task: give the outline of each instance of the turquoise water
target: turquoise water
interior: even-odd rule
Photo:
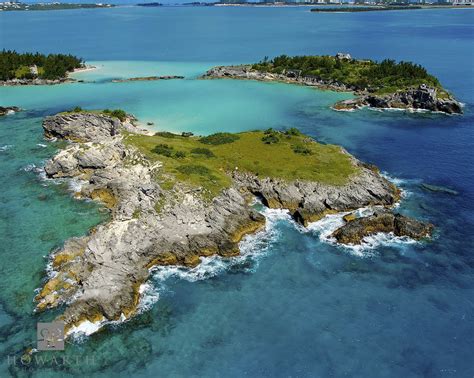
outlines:
[[[137,116],[142,123],[153,122],[153,128],[158,130],[191,131],[198,133],[210,133],[222,130],[235,131],[261,128],[271,125],[279,127],[296,125],[298,116],[287,112],[288,108],[294,108],[296,113],[308,107],[330,113],[329,106],[340,99],[352,97],[348,94],[316,91],[309,88],[272,83],[265,84],[249,81],[241,81],[197,80],[213,63],[179,63],[173,71],[174,63],[130,62],[94,62],[90,63],[98,67],[97,71],[83,72],[74,76],[87,82],[82,84],[70,84],[48,88],[38,87],[21,88],[13,87],[2,89],[9,101],[27,109],[49,112],[55,112],[74,107],[78,105],[84,108],[123,108]],[[110,79],[152,75],[170,75],[186,75],[186,80],[178,80],[118,83],[112,83]]]
[[[100,69],[77,75],[87,82],[50,87],[0,88],[0,104],[22,106],[25,112],[0,119],[0,268],[0,376],[62,377],[67,376],[255,376],[472,377],[474,286],[473,278],[474,182],[473,153],[474,13],[469,10],[446,10],[351,14],[311,14],[302,8],[174,8],[152,9],[122,9],[0,14],[0,48],[77,53]],[[39,168],[58,148],[42,139],[41,117],[79,105],[85,108],[121,107],[137,115],[142,123],[153,122],[156,130],[191,131],[201,134],[217,131],[294,126],[324,142],[341,144],[358,157],[379,166],[407,192],[399,211],[433,222],[437,227],[436,237],[427,244],[408,244],[381,240],[373,249],[353,250],[338,248],[322,240],[328,224],[302,231],[280,214],[271,212],[268,233],[246,241],[242,258],[229,261],[210,260],[194,271],[157,270],[146,296],[149,309],[126,324],[110,327],[80,343],[66,346],[65,355],[78,361],[61,367],[51,363],[12,364],[13,356],[19,358],[26,347],[35,345],[36,321],[54,318],[55,313],[32,314],[34,289],[41,285],[49,251],[70,237],[80,235],[108,217],[95,203],[76,200],[69,195],[68,184],[43,180]],[[340,113],[329,110],[329,104],[351,95],[318,91],[303,87],[254,82],[196,80],[199,75],[215,64],[248,62],[281,53],[334,53],[345,50],[358,57],[407,59],[426,65],[466,105],[464,116],[453,116],[367,111]],[[185,74],[186,80],[125,83],[110,83],[111,78]],[[460,193],[456,196],[422,191],[420,182],[449,186]]]

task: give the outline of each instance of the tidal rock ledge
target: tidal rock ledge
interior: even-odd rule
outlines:
[[[339,243],[348,244],[360,244],[364,237],[370,236],[379,233],[392,233],[397,236],[406,236],[416,240],[430,237],[434,228],[432,224],[423,222],[409,218],[400,214],[394,214],[388,211],[375,211],[372,215],[365,217],[351,219],[350,217],[346,219],[347,223],[335,231],[332,235]]]
[[[36,297],[38,311],[66,304],[62,317],[69,332],[85,321],[98,322],[127,319],[136,312],[140,297],[140,287],[149,277],[151,267],[158,265],[182,265],[192,267],[200,263],[200,256],[218,255],[226,257],[239,255],[239,242],[245,235],[259,230],[265,225],[265,218],[251,207],[250,199],[257,195],[268,207],[289,209],[295,219],[304,225],[329,213],[351,210],[372,205],[392,206],[399,198],[399,190],[379,174],[377,170],[352,158],[352,163],[358,167],[357,173],[345,185],[333,186],[315,182],[299,181],[289,182],[269,177],[261,177],[240,171],[228,172],[234,183],[211,200],[202,198],[198,189],[177,182],[172,189],[164,189],[156,178],[162,169],[161,163],[153,163],[147,159],[134,147],[124,142],[124,133],[145,133],[127,121],[122,122],[107,115],[83,112],[56,115],[45,119],[43,125],[45,136],[70,141],[69,145],[50,160],[45,167],[46,175],[51,178],[75,178],[83,181],[79,196],[99,200],[110,209],[110,221],[94,228],[88,235],[68,240],[63,247],[51,255],[51,275]]]
[[[410,89],[405,91],[398,91],[390,94],[384,95],[364,94],[357,98],[352,100],[345,100],[337,103],[333,106],[333,110],[348,111],[366,107],[385,109],[396,109],[419,110],[445,113],[448,114],[459,114],[463,113],[461,104],[452,97],[444,98],[439,97],[437,89],[424,85],[420,85],[419,87]]]

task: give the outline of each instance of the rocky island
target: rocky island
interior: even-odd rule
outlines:
[[[305,85],[321,89],[353,92],[358,96],[354,99],[338,102],[333,106],[333,110],[348,111],[366,107],[386,109],[424,110],[449,114],[462,114],[462,105],[449,93],[444,89],[436,78],[428,73],[423,67],[409,62],[396,62],[392,60],[385,60],[379,63],[369,60],[355,60],[348,54],[339,53],[335,56],[302,56],[290,57],[283,55],[270,60],[266,58],[259,63],[251,65],[227,66],[213,67],[202,78],[222,78],[245,79],[265,81],[276,81],[288,83]]]
[[[0,106],[0,116],[2,116],[15,113],[21,111],[21,110],[19,107],[15,106],[9,106],[3,107],[5,106]]]
[[[183,79],[186,77],[179,75],[166,75],[164,76],[153,76],[141,77],[137,77],[122,79],[113,79],[112,82],[115,83],[131,82],[140,81],[151,81],[168,80]]]
[[[243,132],[238,134],[222,133],[201,137],[186,133],[180,135],[167,132],[152,133],[134,126],[132,118],[122,111],[92,112],[82,110],[47,117],[43,123],[45,137],[70,142],[47,162],[44,169],[48,178],[74,178],[83,182],[77,196],[100,200],[110,211],[109,221],[92,229],[88,235],[66,241],[63,247],[51,254],[47,280],[36,296],[37,310],[41,311],[61,305],[65,308],[61,316],[69,335],[92,323],[98,328],[109,321],[122,321],[134,315],[140,300],[140,287],[147,281],[152,267],[159,265],[180,265],[192,268],[199,264],[202,256],[218,255],[226,258],[239,254],[239,243],[245,235],[260,231],[265,226],[265,217],[254,209],[253,202],[257,198],[270,208],[288,209],[295,221],[304,225],[332,213],[352,211],[362,207],[384,209],[383,221],[354,219],[354,214],[349,214],[347,225],[357,223],[351,230],[337,230],[333,236],[343,243],[361,242],[364,236],[379,232],[392,232],[396,229],[397,233],[419,239],[430,235],[432,226],[394,214],[391,209],[400,198],[399,190],[372,166],[359,161],[339,146],[321,144],[293,129]]]

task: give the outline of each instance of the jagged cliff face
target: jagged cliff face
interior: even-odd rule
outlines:
[[[415,109],[439,112],[450,114],[458,114],[462,113],[462,107],[460,103],[450,96],[439,97],[437,90],[438,89],[423,85],[414,88],[385,95],[378,95],[363,93],[359,93],[359,97],[353,100],[347,100],[336,103],[332,109],[344,111],[358,109],[362,107],[408,109]],[[242,65],[240,66],[225,66],[215,67],[206,72],[203,78],[225,78],[244,79],[264,81],[279,81],[338,91],[352,91],[357,92],[359,89],[334,80],[328,80],[312,77],[302,76],[292,71],[281,74],[276,74],[254,70],[250,65]]]
[[[352,210],[362,207],[373,205],[391,206],[399,199],[398,189],[391,183],[379,175],[377,171],[366,167],[354,158],[353,163],[359,166],[360,173],[350,179],[346,185],[340,186],[334,186],[313,182],[300,181],[288,182],[271,178],[260,178],[248,173],[234,172],[233,177],[236,183],[260,198],[265,205],[271,208],[289,209],[295,220],[305,226],[310,222],[318,220],[327,214]]]
[[[172,190],[162,189],[155,178],[161,169],[161,163],[152,164],[133,148],[123,143],[121,131],[140,133],[145,131],[102,114],[76,113],[45,118],[43,125],[45,136],[71,141],[68,147],[61,151],[45,165],[46,176],[53,178],[72,177],[84,180],[80,196],[101,200],[111,211],[110,221],[93,229],[89,235],[67,241],[62,249],[52,254],[51,263],[53,273],[36,298],[38,311],[67,303],[63,316],[69,330],[86,320],[93,321],[117,320],[131,317],[136,310],[139,299],[139,287],[149,277],[149,268],[156,265],[183,265],[192,267],[200,263],[200,256],[219,255],[225,257],[237,255],[239,251],[239,242],[244,235],[258,231],[265,223],[264,217],[253,209],[248,198],[257,195],[268,207],[289,209],[295,220],[305,225],[331,212],[347,211],[370,205],[392,206],[399,198],[397,188],[381,176],[376,169],[366,166],[353,158],[353,163],[359,166],[359,173],[342,186],[334,186],[302,181],[286,182],[277,179],[256,177],[253,173],[229,172],[235,185],[224,190],[211,201],[203,199],[198,188],[190,188],[178,182]]]

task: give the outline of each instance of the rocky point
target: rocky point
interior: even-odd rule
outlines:
[[[199,264],[202,256],[218,255],[224,257],[239,255],[239,243],[245,235],[256,232],[265,226],[265,218],[252,207],[252,198],[260,198],[267,207],[288,209],[295,220],[305,225],[330,213],[353,210],[363,207],[377,205],[389,208],[399,200],[399,190],[379,174],[378,170],[351,157],[353,164],[358,166],[358,173],[345,184],[337,186],[297,180],[290,182],[270,177],[259,177],[252,173],[236,171],[228,173],[234,183],[210,200],[201,197],[199,189],[178,183],[171,189],[164,189],[157,178],[163,163],[153,163],[132,146],[124,143],[124,133],[149,133],[137,127],[129,119],[122,122],[106,114],[81,112],[61,114],[46,118],[43,123],[45,137],[69,141],[67,146],[45,164],[45,171],[48,178],[75,178],[83,183],[78,196],[99,200],[110,209],[110,220],[92,229],[88,235],[66,241],[63,247],[51,254],[48,279],[35,298],[38,311],[65,305],[62,317],[69,333],[85,321],[104,322],[130,318],[136,312],[140,297],[140,287],[149,277],[151,267],[158,265],[178,265],[193,267]],[[397,227],[397,232],[415,236],[412,227]],[[393,231],[389,226],[384,232]]]

